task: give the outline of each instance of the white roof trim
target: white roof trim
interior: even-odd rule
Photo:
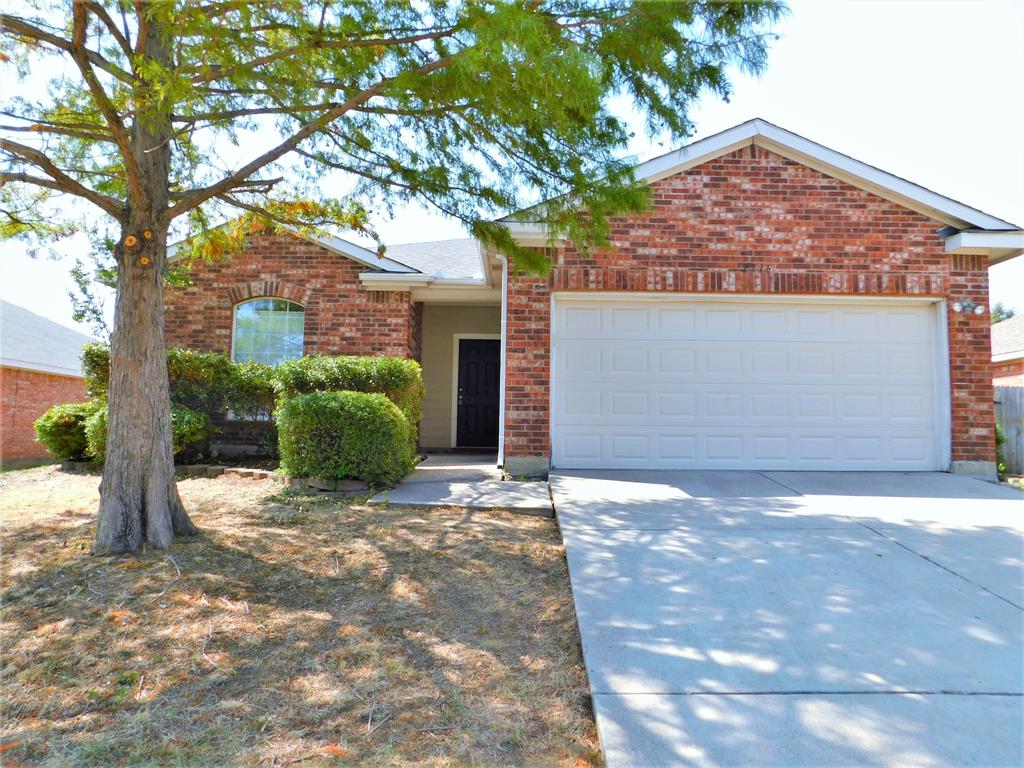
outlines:
[[[0,360],[0,367],[7,368],[18,369],[27,371],[57,375],[69,378],[80,379],[84,379],[84,374],[80,368],[73,368],[65,367],[32,361],[21,360],[13,357],[2,357]]]
[[[317,244],[346,256],[369,267],[391,273],[419,273],[415,269],[392,259],[380,256],[375,252],[351,242],[335,236],[330,236],[321,238],[312,237],[306,238]],[[299,233],[295,232],[298,237],[306,237]]]
[[[1004,362],[1024,358],[1024,350],[1016,350],[1010,352],[993,355],[991,360],[994,362]]]
[[[993,264],[1024,254],[1024,231],[989,231],[968,230],[951,234],[945,241],[945,248],[947,252],[951,253],[988,255]]]
[[[482,278],[439,278],[421,273],[402,273],[364,272],[359,275],[360,280],[364,286],[371,289],[386,290],[410,290],[414,288],[429,287],[440,288],[449,287],[468,288],[489,288],[487,281]]]
[[[983,230],[1021,231],[1017,225],[973,208],[821,145],[760,119],[754,119],[640,164],[635,169],[637,179],[650,184],[750,145],[757,145],[834,177],[958,229],[971,228]],[[536,225],[509,222],[509,229],[518,242],[531,245],[547,240],[545,231]]]

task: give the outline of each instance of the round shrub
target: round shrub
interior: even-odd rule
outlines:
[[[80,403],[70,403],[58,405],[49,409],[34,422],[36,440],[44,445],[55,458],[63,460],[85,459],[88,455],[88,450],[85,426],[88,419],[98,412],[105,412],[103,401],[96,399]]]
[[[175,456],[190,445],[205,439],[208,433],[207,415],[173,403],[171,408],[173,449]],[[88,455],[101,464],[104,460],[107,435],[107,409],[103,406],[86,420],[84,428],[87,444]]]
[[[411,427],[410,438],[414,451],[416,432],[422,413],[422,403],[425,393],[420,365],[414,360],[393,357],[373,356],[308,356],[286,361],[274,368],[274,383],[279,394],[285,398],[317,391],[353,391],[384,394],[401,409]]]
[[[278,426],[281,466],[289,476],[361,480],[372,486],[394,485],[411,470],[415,462],[409,423],[399,408],[383,394],[348,391],[328,391],[311,393],[283,399],[275,414]]]

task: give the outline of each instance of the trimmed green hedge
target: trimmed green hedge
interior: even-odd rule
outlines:
[[[208,422],[207,415],[177,404],[171,404],[173,450],[175,455],[179,454],[188,446],[203,440],[208,436]],[[107,409],[102,407],[85,420],[84,429],[89,456],[99,463],[104,462],[107,433]]]
[[[347,356],[309,356],[283,362],[273,370],[273,376],[278,393],[285,398],[313,392],[334,391],[350,391],[383,394],[401,409],[411,429],[412,448],[415,448],[416,433],[422,414],[422,404],[425,393],[420,364],[413,360],[391,357]]]
[[[80,403],[67,403],[51,407],[34,422],[34,427],[37,441],[43,444],[54,457],[61,460],[77,460],[86,458],[89,454],[85,426],[88,419],[98,412],[105,412],[105,403],[98,398]]]
[[[261,440],[274,440],[274,423],[263,419],[278,406],[278,413],[287,399],[318,392],[349,392],[382,395],[397,407],[403,416],[405,446],[396,454],[381,461],[403,467],[416,450],[418,429],[424,395],[421,368],[416,361],[390,357],[316,356],[287,361],[275,367],[252,362],[235,363],[225,354],[170,348],[167,352],[169,388],[173,406],[206,415],[202,432],[204,439],[210,435],[209,421],[219,422],[229,411],[238,419],[249,422],[247,429],[263,424],[258,431]],[[88,393],[93,397],[106,398],[109,387],[109,348],[101,344],[91,344],[84,347],[82,359]],[[105,415],[96,419],[94,449],[102,456],[105,440]],[[194,452],[206,450],[194,440],[179,441],[176,422],[175,452],[192,444]],[[392,469],[383,473],[372,467],[366,471],[379,483],[381,477],[391,477]],[[280,447],[286,440],[280,434],[276,442]],[[82,436],[79,440],[82,452],[87,450]],[[349,477],[367,478],[347,470]]]
[[[361,480],[372,486],[393,485],[408,473],[416,463],[409,422],[395,403],[383,394],[351,391],[316,392],[283,398],[275,414],[278,426],[281,467],[289,476]]]
[[[284,362],[275,368],[254,362],[238,363],[231,361],[226,354],[170,348],[166,351],[171,402],[211,415],[230,410],[243,418],[262,412],[273,412],[277,396],[289,397],[320,391],[354,391],[384,394],[402,410],[408,422],[415,428],[421,419],[424,391],[420,366],[416,361],[391,357],[351,356],[310,356]],[[98,342],[84,346],[82,359],[88,393],[92,397],[106,397],[109,383],[109,347]]]

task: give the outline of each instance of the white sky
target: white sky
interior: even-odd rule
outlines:
[[[775,29],[781,36],[770,54],[767,72],[759,79],[736,75],[733,98],[727,105],[708,96],[693,112],[699,138],[758,116],[829,147],[1019,225],[1024,225],[1024,0],[906,0],[902,2],[815,0],[791,0],[792,14]],[[0,243],[0,297],[72,327],[68,272],[74,258],[57,261],[30,258],[21,243]],[[396,211],[395,219],[375,223],[386,244],[465,236],[460,225],[414,206]],[[992,299],[1024,311],[1024,260],[1023,256],[990,270]],[[632,150],[640,160],[666,152],[672,146],[650,142],[640,133]],[[69,255],[86,244],[69,241],[63,249]]]

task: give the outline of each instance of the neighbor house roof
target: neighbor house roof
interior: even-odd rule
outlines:
[[[78,377],[82,376],[80,358],[83,345],[94,340],[92,338],[6,301],[0,301],[0,365],[4,366]]]
[[[995,324],[991,328],[992,355],[994,362],[1024,358],[1024,314],[1014,316]]]
[[[635,169],[636,178],[643,182],[652,183],[751,145],[756,145],[925,215],[952,228],[943,234],[948,252],[987,254],[993,264],[1021,254],[1024,250],[1024,232],[1016,225],[862,162],[765,121],[756,118],[640,164]],[[532,208],[503,218],[516,239],[525,244],[541,244],[547,240],[547,233],[541,225],[522,221]]]

